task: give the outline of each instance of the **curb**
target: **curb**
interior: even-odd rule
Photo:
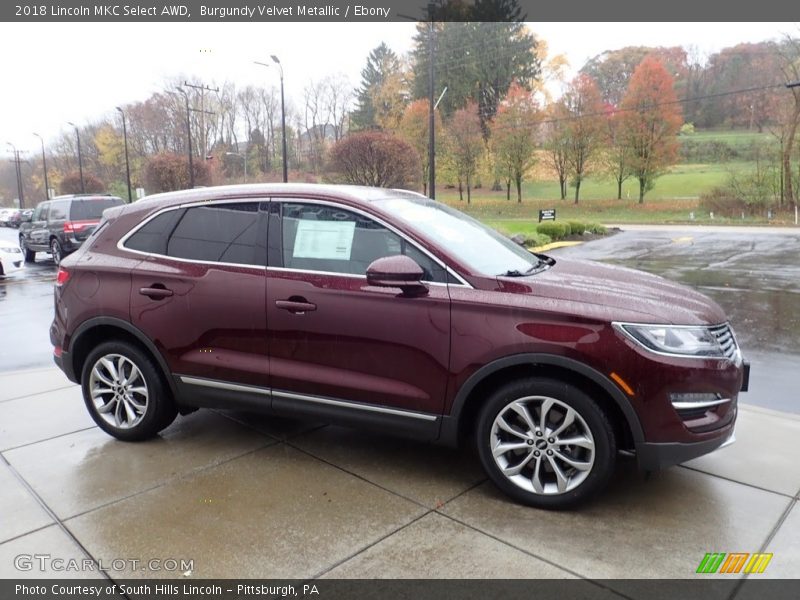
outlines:
[[[533,252],[542,252],[559,248],[566,247],[570,247],[580,245],[584,243],[583,241],[557,241],[559,242],[554,242],[540,246],[531,247],[527,249]]]

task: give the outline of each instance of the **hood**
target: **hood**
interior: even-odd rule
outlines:
[[[606,308],[600,312],[607,315],[607,321],[630,320],[660,324],[693,325],[717,324],[728,321],[724,311],[713,301],[706,296],[686,286],[672,282],[659,276],[632,269],[590,261],[559,258],[551,268],[534,275],[519,278],[499,277],[498,281],[505,292],[526,294],[544,298],[587,304]]]

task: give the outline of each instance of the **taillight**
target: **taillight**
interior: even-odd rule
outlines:
[[[59,268],[56,278],[56,286],[62,286],[69,280],[70,276],[70,272],[63,268]]]
[[[73,223],[68,221],[64,223],[63,230],[64,233],[73,233],[75,232],[75,228]]]

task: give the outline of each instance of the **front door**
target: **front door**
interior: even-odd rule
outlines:
[[[273,405],[276,410],[302,411],[304,406],[313,407],[330,419],[341,409],[355,417],[379,414],[433,421],[442,414],[446,390],[450,347],[450,304],[445,269],[401,236],[362,212],[327,201],[274,200],[270,218],[270,243],[267,289],[267,307]],[[406,253],[424,268],[429,291],[426,296],[404,297],[399,289],[367,286],[365,274],[368,265],[377,258]]]

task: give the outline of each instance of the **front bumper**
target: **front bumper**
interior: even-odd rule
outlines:
[[[734,425],[732,422],[725,430],[723,435],[710,440],[690,443],[642,443],[636,444],[636,454],[640,469],[647,471],[655,471],[679,464],[712,452],[735,442]]]

